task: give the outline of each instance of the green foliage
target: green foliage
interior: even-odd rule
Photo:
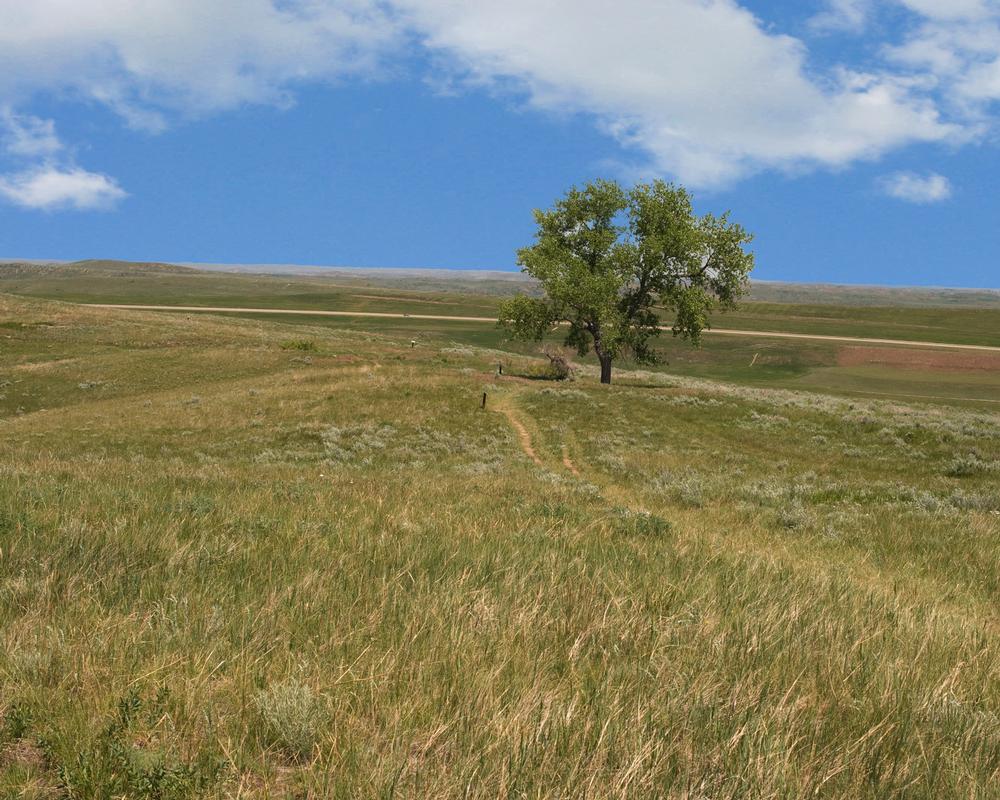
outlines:
[[[628,353],[639,363],[653,363],[658,359],[650,341],[660,334],[662,309],[674,312],[672,334],[698,342],[702,331],[709,326],[709,313],[716,308],[731,308],[746,291],[754,256],[743,248],[753,239],[742,227],[729,221],[729,215],[696,217],[688,191],[661,181],[638,185],[628,192],[613,181],[597,180],[581,190],[574,187],[548,211],[535,210],[536,243],[517,252],[522,270],[542,283],[545,298],[519,296],[501,303],[498,321],[518,339],[540,340],[558,324],[568,325],[565,342],[584,356],[592,347],[602,364],[602,381],[610,382],[610,361]]]
[[[141,734],[141,729],[147,728],[164,715],[167,693],[160,691],[152,701],[144,702],[137,690],[131,690],[120,698],[114,711],[89,744],[78,743],[74,757],[63,761],[57,765],[59,781],[67,797],[82,800],[98,800],[111,797],[126,797],[138,800],[183,800],[200,797],[217,783],[223,768],[223,762],[205,751],[192,761],[183,762],[164,748],[156,747]]]
[[[317,349],[316,341],[300,339],[285,340],[280,345],[283,350],[291,350],[307,352],[315,352]]]
[[[32,721],[33,716],[31,710],[24,705],[17,703],[13,703],[7,710],[4,716],[2,731],[4,740],[9,741],[15,741],[20,739],[25,736],[29,729]]]

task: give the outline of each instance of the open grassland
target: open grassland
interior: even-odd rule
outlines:
[[[995,409],[847,398],[659,372],[618,372],[615,386],[601,387],[588,368],[571,384],[536,380],[537,360],[427,329],[412,348],[410,331],[233,318],[108,311],[0,294],[0,796],[35,798],[554,798],[994,798],[1000,796],[1000,416]]]
[[[119,303],[366,312],[489,318],[495,316],[499,294],[529,287],[524,282],[450,277],[380,275],[377,271],[339,272],[329,276],[236,274],[200,271],[168,265],[132,265],[115,262],[86,262],[58,267],[0,265],[0,292],[88,303]],[[893,347],[879,347],[801,339],[740,337],[710,332],[698,350],[664,336],[660,344],[667,374],[738,382],[761,387],[810,390],[848,396],[966,404],[970,407],[993,408],[1000,404],[1000,354]],[[1000,293],[933,290],[870,290],[864,297],[896,306],[845,305],[860,299],[859,291],[848,287],[815,287],[811,295],[804,287],[788,284],[755,285],[756,295],[793,299],[797,303],[747,302],[739,311],[715,316],[715,326],[722,328],[982,345],[1000,347]],[[320,326],[359,333],[380,332],[399,338],[439,341],[532,354],[537,348],[508,341],[501,330],[487,322],[407,319],[339,318],[291,314],[281,322],[308,327]],[[276,317],[248,312],[244,316],[270,326]]]
[[[410,276],[394,276],[391,270],[381,277],[374,270],[316,275],[265,275],[199,271],[170,265],[133,265],[116,262],[87,262],[59,267],[0,265],[0,292],[85,303],[105,303],[377,312],[462,316],[495,317],[502,294],[535,290],[529,281],[514,279],[498,283],[451,274],[444,277],[425,276],[415,283]],[[765,302],[752,298],[736,311],[718,315],[712,322],[719,328],[1000,346],[1000,293],[978,292],[933,293],[929,290],[851,290],[847,287],[816,287],[810,296],[802,285],[764,284],[754,287],[755,297],[789,297],[795,302]],[[870,301],[884,298],[885,306],[856,303],[861,296]],[[936,297],[940,305],[928,305]],[[905,302],[912,297],[921,302]]]

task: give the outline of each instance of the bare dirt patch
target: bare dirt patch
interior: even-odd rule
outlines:
[[[996,354],[988,352],[962,352],[909,348],[849,346],[840,348],[837,355],[837,365],[845,366],[877,365],[926,370],[969,371],[1000,371],[1000,353]]]
[[[21,371],[31,372],[40,371],[78,362],[80,358],[66,358],[48,361],[38,362],[32,362],[14,365],[14,369]]]

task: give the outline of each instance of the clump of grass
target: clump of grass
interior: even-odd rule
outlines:
[[[775,521],[778,526],[787,530],[800,530],[808,527],[812,520],[811,514],[799,500],[794,499],[786,505],[778,509],[775,513]]]
[[[256,705],[264,726],[268,739],[295,760],[304,761],[311,756],[329,719],[329,714],[325,699],[308,686],[294,679],[289,679],[259,692],[256,697]]]
[[[317,351],[318,347],[316,342],[312,340],[300,339],[291,339],[280,342],[280,349],[305,352],[313,352]]]
[[[557,389],[548,387],[541,389],[539,393],[543,395],[551,396],[568,399],[572,399],[588,401],[592,399],[587,392],[571,388],[563,388]]]
[[[33,717],[32,711],[25,705],[18,703],[13,703],[7,710],[4,716],[2,730],[3,738],[8,741],[15,741],[24,737],[30,728]]]
[[[635,510],[627,508],[615,508],[612,513],[612,522],[614,530],[620,534],[629,536],[652,537],[660,537],[670,534],[673,528],[672,524],[661,516],[642,510]]]
[[[346,427],[328,426],[321,434],[321,439],[324,443],[328,459],[332,462],[344,463],[352,461],[360,457],[363,463],[370,463],[371,455],[385,450],[398,434],[393,426],[385,424],[378,426],[361,424]]]
[[[982,459],[975,453],[970,453],[963,456],[959,456],[949,463],[944,472],[947,477],[968,477],[977,475],[996,470],[997,462],[988,462]]]

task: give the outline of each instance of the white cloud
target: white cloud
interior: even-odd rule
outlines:
[[[78,168],[62,168],[54,166],[43,166],[12,175],[0,176],[0,196],[17,205],[34,210],[56,210],[70,208],[81,210],[96,210],[109,209],[126,196],[126,192],[110,177]]]
[[[0,196],[21,207],[38,210],[56,210],[70,208],[81,210],[102,210],[111,208],[128,194],[110,177],[78,168],[62,168],[54,166],[42,166],[12,175],[0,176]]]
[[[0,108],[0,130],[3,134],[0,138],[0,144],[6,152],[12,155],[29,157],[54,155],[64,148],[56,133],[54,121],[41,119],[30,115],[20,115],[7,108]]]
[[[952,188],[950,182],[946,177],[936,173],[929,173],[923,176],[910,172],[898,172],[885,176],[879,180],[879,186],[884,193],[891,197],[912,203],[923,204],[937,203],[949,199],[952,195]]]
[[[992,126],[995,115],[994,103],[1000,100],[1000,3],[995,0],[952,0],[948,3],[936,3],[929,0],[902,0],[910,9],[923,15],[922,23],[908,33],[900,44],[886,45],[884,52],[889,61],[900,68],[923,72],[937,81],[942,106],[949,107],[967,121],[989,122]]]
[[[971,20],[984,19],[996,13],[997,9],[996,0],[897,0],[905,7],[927,18],[937,20]]]
[[[871,0],[827,0],[827,8],[812,17],[809,21],[809,26],[814,30],[820,32],[832,32],[836,31],[857,32],[863,30],[867,23],[872,9]]]
[[[400,63],[417,48],[431,54],[435,79],[449,78],[452,86],[474,86],[513,92],[539,110],[582,115],[634,151],[646,168],[700,187],[723,184],[763,169],[840,168],[861,159],[874,159],[912,143],[959,142],[978,130],[983,103],[1000,94],[1000,46],[965,41],[988,38],[998,0],[895,0],[920,19],[902,39],[886,46],[883,67],[819,69],[803,41],[777,32],[733,0],[434,0],[0,0],[0,106],[21,107],[38,94],[94,100],[114,110],[131,126],[156,132],[180,118],[225,110],[251,103],[290,104],[300,83],[368,78]],[[827,0],[826,10],[812,21],[811,30],[860,31],[879,5],[870,0]],[[26,141],[46,147],[46,121],[21,122]]]
[[[374,66],[374,54],[392,40],[397,32],[380,3],[370,0],[98,0],[0,0],[0,98],[24,98],[37,91],[69,90],[109,105],[138,127],[157,129],[164,125],[164,112],[203,113],[250,103],[289,103],[289,86],[297,82],[368,73]]]
[[[375,68],[377,56],[398,34],[381,3],[371,0],[81,0],[0,0],[0,109],[7,109],[0,117],[0,155],[17,162],[0,181],[0,192],[7,200],[29,208],[108,208],[125,195],[113,178],[77,167],[56,136],[53,122],[12,112],[39,94],[98,102],[116,111],[130,126],[154,132],[164,129],[175,116],[195,116],[254,103],[286,105],[292,101],[291,90],[298,82],[335,79],[350,75],[368,75]]]
[[[819,81],[809,75],[806,47],[800,40],[766,31],[759,20],[733,0],[619,0],[611,14],[604,0],[509,0],[503,3],[469,3],[462,0],[396,0],[411,27],[423,32],[425,47],[447,53],[472,83],[521,87],[535,107],[588,114],[620,141],[652,156],[653,168],[695,185],[717,185],[765,168],[839,167],[910,143],[943,141],[959,135],[958,127],[943,122],[933,102],[913,91],[913,83],[885,74],[862,74],[844,69]]]
[[[14,171],[0,176],[0,198],[24,208],[39,210],[57,210],[66,209],[85,210],[108,209],[127,196],[114,179],[78,167],[57,134],[54,121],[15,113],[8,108],[0,108],[0,155],[21,166]]]

